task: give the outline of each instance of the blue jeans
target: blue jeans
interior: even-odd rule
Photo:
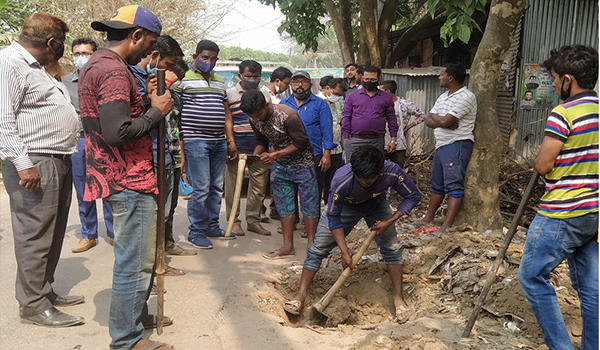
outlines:
[[[328,256],[331,251],[337,244],[329,228],[328,219],[325,211],[321,216],[315,238],[307,250],[307,254],[302,268],[312,271],[318,271],[323,259]],[[383,200],[378,205],[373,207],[370,211],[365,213],[364,210],[353,210],[350,205],[342,207],[341,219],[344,229],[344,236],[348,235],[361,218],[364,218],[366,223],[370,227],[377,221],[381,221],[389,219],[393,213],[387,201]],[[380,249],[381,254],[387,265],[402,265],[403,261],[402,254],[403,248],[401,244],[397,239],[395,225],[390,225],[386,231],[374,238]]]
[[[556,219],[537,214],[530,227],[527,236],[518,276],[521,287],[544,333],[544,339],[547,346],[551,349],[574,349],[565,325],[554,288],[549,282],[551,272],[563,261],[567,258],[573,288],[577,291],[580,299],[583,324],[582,342],[581,350],[598,350],[598,271],[598,212],[574,218],[564,219]]]
[[[204,235],[208,232],[212,232],[219,229],[219,216],[223,192],[224,174],[226,162],[227,150],[226,140],[220,140],[206,141],[200,140],[188,141],[184,141],[185,163],[185,170],[190,184],[193,188],[193,195],[188,204],[188,218],[190,222],[189,230],[191,236]]]
[[[73,184],[77,195],[79,214],[81,225],[81,237],[87,239],[98,239],[98,226],[96,201],[83,201],[84,195],[86,179],[86,169],[85,138],[80,138],[78,142],[78,152],[71,156],[72,166],[72,172]],[[108,237],[114,238],[112,212],[109,203],[103,202],[104,221],[105,223]]]
[[[111,301],[109,316],[109,331],[112,341],[110,345],[110,349],[130,349],[141,340],[144,332],[142,321],[147,315],[147,300],[149,296],[155,259],[157,204],[155,195],[141,193],[128,189],[105,198],[112,206],[114,222],[114,252],[115,258],[113,274]]]

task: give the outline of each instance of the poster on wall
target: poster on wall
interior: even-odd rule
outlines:
[[[553,80],[551,74],[544,68],[538,64],[524,64],[523,69],[523,76],[521,92],[521,100],[520,107],[527,110],[536,109],[548,109],[553,107],[554,101],[554,89],[552,85]]]

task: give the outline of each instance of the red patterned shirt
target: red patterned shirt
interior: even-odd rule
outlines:
[[[153,106],[144,115],[144,105],[134,77],[125,61],[116,53],[106,48],[96,52],[80,72],[79,83],[79,98],[80,110],[85,136],[86,160],[86,187],[84,200],[89,201],[110,196],[115,193],[128,189],[144,193],[156,194],[157,190],[153,165],[153,146],[149,131],[163,117],[161,110]]]

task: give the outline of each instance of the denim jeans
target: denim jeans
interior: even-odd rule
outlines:
[[[76,191],[78,204],[81,227],[81,237],[87,239],[98,239],[98,226],[96,201],[83,201],[86,179],[86,169],[85,138],[80,138],[78,142],[78,152],[71,156],[73,184]],[[106,227],[108,237],[114,238],[112,213],[111,208],[109,203],[103,201],[103,206],[104,220]]]
[[[129,349],[142,339],[144,331],[142,321],[147,315],[147,302],[150,292],[153,269],[155,261],[157,204],[155,195],[141,193],[128,189],[105,198],[112,206],[114,222],[114,253],[115,257],[113,275],[111,301],[109,316],[109,331],[112,341],[110,345],[110,349]]]
[[[567,259],[569,266],[572,285],[579,295],[583,324],[582,343],[581,350],[598,350],[598,244],[597,240],[598,228],[598,212],[574,218],[562,219],[556,219],[537,214],[530,227],[527,236],[518,276],[521,287],[544,333],[544,339],[547,346],[551,349],[574,349],[562,315],[554,288],[549,282],[551,272],[563,261]]]
[[[193,195],[188,204],[188,218],[190,222],[189,230],[191,236],[202,235],[219,229],[219,216],[223,191],[224,174],[227,154],[227,145],[225,139],[220,140],[204,141],[202,140],[184,141],[185,163],[185,170],[190,184],[193,188]]]
[[[302,268],[312,271],[318,271],[323,259],[328,256],[331,251],[337,244],[329,228],[328,219],[325,211],[321,216],[315,238],[307,250],[307,254]],[[351,205],[344,206],[341,215],[341,220],[343,224],[345,237],[349,234],[361,218],[364,218],[366,223],[370,227],[377,221],[381,221],[389,219],[393,213],[387,201],[383,200],[376,206],[366,213],[362,210],[353,210]],[[403,261],[402,254],[403,248],[401,244],[397,239],[395,225],[390,225],[385,232],[375,237],[374,240],[380,248],[381,254],[387,265],[402,265]]]

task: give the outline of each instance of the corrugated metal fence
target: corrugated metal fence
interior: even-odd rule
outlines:
[[[521,68],[518,82],[522,80],[523,64],[541,64],[549,55],[551,50],[568,44],[581,44],[591,46],[598,49],[598,2],[594,0],[531,0],[530,7],[525,14],[523,25],[523,42],[520,66]],[[527,110],[518,108],[514,132],[514,148],[516,160],[532,159],[535,151],[542,142],[546,119],[552,108]],[[521,96],[522,84],[519,83],[517,96]],[[558,96],[555,92],[555,107],[558,103]]]

